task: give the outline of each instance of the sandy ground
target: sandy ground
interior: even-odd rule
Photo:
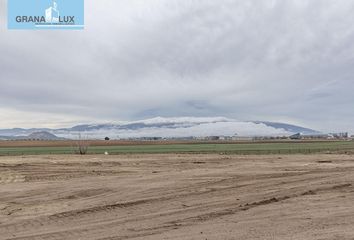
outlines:
[[[68,240],[107,239],[135,239],[144,240],[173,239],[185,239],[216,240],[220,239],[303,240],[339,240],[354,239],[354,156],[344,155],[242,156],[211,155],[171,155],[85,156],[44,156],[0,157],[0,239],[63,239]]]

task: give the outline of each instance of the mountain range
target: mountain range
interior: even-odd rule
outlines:
[[[183,137],[230,136],[288,136],[297,133],[308,135],[313,134],[318,134],[319,132],[311,129],[289,124],[283,123],[260,121],[236,121],[238,120],[222,117],[183,117],[169,118],[158,117],[137,121],[98,124],[86,124],[65,128],[52,129],[46,128],[37,128],[25,129],[21,128],[5,129],[0,129],[0,139],[17,139],[22,137],[26,137],[30,139],[34,139],[40,137],[40,139],[54,139],[63,138],[76,139],[79,135],[89,139],[100,139],[107,136],[112,139],[129,138],[152,137]],[[35,137],[30,135],[35,133]]]

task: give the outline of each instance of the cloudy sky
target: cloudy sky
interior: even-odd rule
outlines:
[[[85,31],[39,31],[7,30],[7,0],[0,0],[0,128],[21,127],[63,127],[78,123],[132,120],[161,116],[165,117],[186,116],[222,116],[243,120],[265,120],[292,123],[324,131],[354,131],[354,0],[196,0],[85,0]]]

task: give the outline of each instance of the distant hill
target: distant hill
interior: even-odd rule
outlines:
[[[27,135],[13,136],[0,136],[0,140],[63,140],[66,138],[58,137],[50,132],[44,131],[40,131],[38,132],[34,132],[26,136]]]
[[[32,133],[26,137],[27,139],[40,140],[59,140],[63,138],[60,138],[53,134],[46,131],[39,131],[41,132],[36,132]]]
[[[13,137],[5,136],[0,136],[0,140],[9,140],[13,139]]]

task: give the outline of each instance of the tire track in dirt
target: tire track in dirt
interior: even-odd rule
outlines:
[[[252,209],[256,207],[265,206],[271,204],[280,202],[288,199],[301,197],[303,196],[317,194],[321,192],[351,188],[352,184],[347,183],[345,184],[341,184],[324,187],[314,189],[310,190],[304,192],[291,195],[284,195],[282,196],[276,195],[273,197],[262,200],[249,203],[232,208],[229,208],[219,211],[201,215],[190,218],[182,219],[166,223],[162,226],[153,228],[136,230],[137,231],[148,231],[148,234],[135,234],[128,236],[114,236],[103,238],[98,239],[100,240],[116,240],[133,238],[137,237],[141,237],[158,234],[164,232],[178,228],[181,228],[185,226],[190,226],[194,224],[198,224],[202,222],[210,221],[227,215],[236,214],[239,212],[247,211]]]
[[[251,209],[257,207],[274,203],[283,201],[288,199],[295,198],[308,195],[312,195],[317,194],[321,192],[334,190],[338,190],[352,187],[352,183],[346,183],[344,184],[340,184],[329,186],[317,188],[301,192],[295,193],[289,195],[285,194],[278,194],[263,200],[253,202],[240,205],[234,208],[228,208],[220,211],[204,214],[198,216],[177,221],[171,222],[179,225],[189,225],[195,222],[200,222],[207,221],[227,215],[234,214],[241,211],[246,211]]]
[[[175,221],[168,222],[156,227],[152,228],[148,228],[134,229],[133,233],[129,235],[121,236],[118,235],[114,236],[99,238],[99,240],[118,240],[149,236],[159,234],[164,232],[197,224],[201,222],[211,221],[218,218],[228,215],[236,214],[240,212],[251,210],[253,208],[267,205],[284,201],[288,199],[295,198],[311,194],[317,194],[321,192],[334,190],[338,190],[352,187],[352,184],[337,184],[339,185],[334,185],[301,192],[297,194],[280,196],[276,195],[273,197],[237,206],[237,207],[228,208],[218,211],[206,214],[195,216],[191,218],[182,219]]]
[[[17,223],[18,227],[22,226],[24,230],[35,227],[39,227],[45,225],[54,225],[63,223],[69,225],[71,221],[75,221],[76,218],[94,218],[93,216],[98,214],[105,215],[124,208],[135,207],[141,205],[167,201],[194,197],[212,193],[218,195],[227,193],[232,194],[230,191],[249,187],[253,185],[260,188],[266,188],[273,185],[275,183],[269,182],[271,176],[265,175],[263,177],[257,178],[257,181],[252,183],[232,185],[220,188],[212,188],[213,185],[229,183],[236,184],[240,179],[238,176],[234,178],[230,178],[219,180],[212,182],[200,183],[195,185],[191,188],[186,188],[176,189],[173,194],[168,194],[162,197],[149,198],[132,201],[109,204],[71,211],[63,212],[30,220],[27,220],[22,221]],[[309,178],[304,178],[297,181],[302,182],[309,180],[320,179],[323,177],[317,176]],[[290,174],[280,174],[284,178],[288,178],[289,176],[298,177],[298,175]],[[251,180],[253,177],[240,178],[244,181]],[[211,204],[207,207],[217,207],[219,204]],[[0,225],[0,229],[4,227],[15,227],[14,225],[4,226]],[[313,175],[312,171],[307,173],[303,173],[300,175],[307,175],[305,174]],[[274,179],[279,180],[280,175],[276,174]],[[197,208],[205,208],[205,204]],[[263,179],[269,180],[265,183]],[[190,210],[180,210],[181,212]],[[201,188],[207,186],[209,188]],[[29,221],[31,224],[26,224]],[[223,206],[226,203],[222,203]]]
[[[148,204],[166,201],[180,199],[187,197],[193,197],[207,194],[211,193],[220,192],[230,191],[230,189],[236,189],[253,185],[253,183],[251,184],[234,185],[226,187],[220,188],[211,188],[211,186],[221,183],[230,182],[234,183],[236,182],[234,178],[228,179],[219,180],[215,181],[208,181],[204,183],[195,184],[192,188],[185,188],[176,189],[173,194],[168,194],[162,197],[149,198],[132,201],[109,204],[71,211],[63,212],[55,214],[48,216],[41,217],[34,219],[21,221],[14,225],[0,225],[0,229],[9,227],[8,231],[19,231],[22,226],[23,230],[30,229],[35,227],[39,227],[45,225],[54,225],[61,224],[70,225],[70,221],[75,221],[76,218],[94,218],[94,216],[98,214],[105,215],[124,208],[134,207],[145,204]],[[206,186],[210,188],[201,188]],[[190,211],[188,210],[180,210],[183,211]]]
[[[105,190],[100,191],[96,185],[81,184],[77,179],[74,186],[70,186],[70,179],[81,178],[85,181],[96,181],[85,177],[100,176],[91,173],[91,166],[107,176],[116,175],[119,171],[104,168],[114,168],[113,164],[104,165],[100,163],[80,164],[74,164],[70,168],[68,164],[62,164],[58,167],[51,164],[47,172],[45,163],[31,166],[20,164],[13,168],[25,176],[34,177],[25,184],[40,182],[46,183],[66,180],[67,188],[61,188],[57,193],[53,191],[49,197],[42,194],[38,196],[46,205],[54,201],[75,203],[75,207],[68,211],[58,212],[57,208],[48,215],[38,215],[30,219],[21,219],[21,214],[14,214],[12,223],[0,222],[0,238],[13,239],[64,239],[68,240],[89,239],[124,239],[149,236],[213,220],[225,216],[284,201],[288,199],[297,198],[328,191],[337,191],[352,190],[352,183],[348,180],[354,169],[350,167],[340,168],[334,167],[330,168],[315,166],[305,167],[301,165],[292,171],[286,172],[279,168],[270,173],[268,165],[265,171],[260,171],[250,175],[235,171],[235,175],[227,169],[225,176],[219,171],[210,174],[202,170],[194,175],[187,172],[176,173],[176,185],[157,184],[167,178],[165,172],[171,170],[170,164],[160,164],[162,173],[154,175],[150,173],[151,164],[146,163],[135,166],[133,161],[129,166],[131,172],[130,179],[127,183],[141,184],[145,181],[152,181],[151,185],[123,197],[119,197],[121,188],[126,191],[129,187],[119,184],[116,188],[112,184]],[[35,196],[31,196],[26,193],[21,200],[25,203],[31,203],[35,200]],[[114,202],[118,199],[132,199],[132,201],[124,201]],[[148,169],[140,172],[136,170],[143,167]],[[140,176],[147,176],[146,180],[139,180]],[[10,197],[19,195],[9,194],[7,200],[11,201]],[[117,178],[107,178],[107,181],[115,181]],[[0,165],[0,172],[2,167],[9,167]],[[42,179],[34,179],[38,176]],[[84,203],[81,207],[78,203]],[[80,190],[81,185],[85,187]],[[204,163],[201,169],[205,168]],[[186,202],[186,206],[181,205]]]
[[[125,173],[131,173],[128,171],[123,171],[118,169],[114,170],[110,168],[122,165],[118,162],[97,163],[93,162],[84,163],[74,163],[70,164],[58,163],[47,164],[41,163],[34,163],[30,164],[26,163],[18,164],[0,164],[0,171],[4,168],[5,174],[0,173],[0,184],[4,182],[10,182],[14,181],[19,178],[24,179],[25,182],[57,181],[69,180],[75,178],[102,176],[113,176]],[[12,175],[6,174],[7,171],[16,172],[18,177]],[[97,170],[97,167],[101,167],[103,166],[108,169],[103,169]],[[83,168],[87,170],[79,170]]]
[[[0,184],[7,184],[12,183],[25,182],[25,176],[16,172],[10,171],[3,171],[1,172],[0,173]]]
[[[143,199],[135,201],[100,206],[84,209],[74,211],[64,212],[45,217],[35,219],[18,223],[14,225],[4,226],[0,226],[0,230],[2,227],[6,228],[5,232],[23,232],[34,228],[38,228],[45,226],[55,225],[70,226],[70,222],[75,222],[79,219],[83,220],[89,218],[93,219],[101,217],[106,217],[113,214],[113,212],[119,209],[133,207],[139,205],[146,204],[158,201],[165,201],[177,198],[177,196],[184,196],[182,197],[190,196],[189,192],[188,194],[178,195],[159,198]],[[150,215],[146,217],[141,217],[140,220],[149,219],[156,217],[162,217],[166,215],[177,214],[181,214],[185,212],[197,211],[205,208],[212,209],[220,207],[230,207],[232,208],[227,208],[218,212],[208,213],[204,215],[196,216],[190,219],[187,219],[188,224],[192,224],[190,220],[194,220],[197,222],[204,221],[225,215],[234,214],[240,211],[244,211],[254,207],[284,200],[290,198],[297,197],[308,193],[322,191],[328,189],[338,189],[343,187],[342,185],[336,185],[332,187],[316,189],[304,192],[291,196],[287,196],[279,197],[279,194],[265,200],[261,200],[257,202],[247,203],[236,208],[234,207],[235,203],[231,203],[231,205],[225,205],[225,203],[217,204],[209,204],[194,208],[183,209],[165,214]],[[181,222],[171,222],[166,225],[162,228],[174,228],[177,226],[184,226],[183,221]],[[120,223],[135,222],[138,220],[133,218],[134,219],[123,219]],[[344,186],[344,187],[348,187],[352,185],[348,184]],[[100,226],[99,229],[105,228],[104,226]],[[114,224],[118,224],[117,220]],[[227,190],[226,188],[221,190]]]

